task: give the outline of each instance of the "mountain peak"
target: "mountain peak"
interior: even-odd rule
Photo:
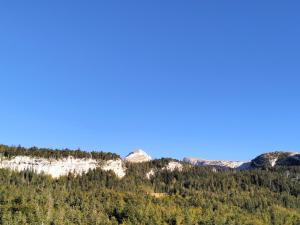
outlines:
[[[262,154],[258,156],[254,159],[251,161],[252,165],[252,166],[259,167],[272,167],[278,165],[300,165],[300,155],[298,152],[278,151],[273,151],[275,152],[270,152]]]
[[[151,159],[151,158],[146,152],[141,149],[136,149],[138,150],[135,150],[127,155],[124,159],[124,161],[132,163],[136,163],[150,161]]]

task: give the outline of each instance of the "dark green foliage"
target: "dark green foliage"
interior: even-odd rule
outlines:
[[[99,169],[91,170],[86,175],[76,177],[71,174],[57,179],[42,175],[38,175],[30,171],[24,171],[19,173],[4,169],[0,169],[0,224],[95,224],[143,224],[147,225],[164,224],[241,225],[245,224],[262,225],[300,225],[300,167],[279,167],[265,170],[259,169],[245,171],[223,170],[214,170],[208,167],[193,167],[186,164],[181,172],[177,171],[169,172],[162,169],[171,159],[162,159],[148,162],[128,165],[127,175],[121,179],[117,178],[112,171],[106,172]],[[150,179],[145,179],[145,173],[154,168],[157,173]]]
[[[0,155],[2,155],[6,157],[11,157],[20,155],[25,156],[38,157],[49,158],[53,158],[57,159],[72,156],[76,158],[89,158],[107,160],[120,158],[120,156],[114,153],[112,153],[108,152],[108,153],[100,151],[101,152],[87,152],[79,150],[75,150],[65,149],[61,150],[55,149],[56,150],[45,148],[36,148],[38,147],[25,148],[20,146],[14,147],[16,146],[12,146],[0,145]]]
[[[181,172],[176,171],[172,172],[162,171],[150,180],[130,174],[120,180],[111,172],[105,172],[99,169],[91,171],[85,175],[76,177],[72,175],[66,176],[59,179],[53,179],[48,176],[37,175],[29,171],[18,173],[2,169],[0,171],[0,224],[296,224],[300,223],[300,187],[298,177],[300,172],[299,168],[279,168],[271,171],[257,170],[238,172],[228,170],[224,171],[213,172],[210,168],[198,168],[190,167]],[[132,166],[138,170],[149,166],[149,163]],[[153,192],[165,194],[160,196],[153,196]]]
[[[291,156],[278,160],[277,165],[289,165],[287,166],[295,165],[300,166],[300,154],[296,154]]]

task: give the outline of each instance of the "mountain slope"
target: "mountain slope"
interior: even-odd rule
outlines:
[[[135,163],[131,163],[106,153],[93,157],[89,153],[77,151],[75,156],[75,152],[56,152],[47,151],[43,152],[27,150],[23,152],[8,148],[4,150],[0,148],[1,159],[0,163],[8,165],[7,169],[0,169],[0,224],[6,225],[17,224],[100,224],[112,225],[125,224],[181,224],[192,225],[196,224],[219,225],[230,224],[241,225],[245,224],[278,225],[300,225],[300,166],[293,166],[299,159],[299,154],[275,154],[269,153],[263,157],[268,162],[276,157],[281,158],[276,161],[274,166],[267,169],[262,167],[244,170],[224,169],[215,165],[227,166],[226,162],[215,161],[207,163],[202,163],[196,166],[170,158],[162,158]],[[79,172],[64,173],[57,175],[55,179],[33,170],[37,166],[50,171],[54,168],[64,172],[68,168]]]
[[[255,168],[264,168],[278,166],[296,166],[300,165],[300,154],[298,153],[293,152],[275,151],[276,152],[271,152],[262,154],[257,157],[251,161],[251,166]]]
[[[139,149],[130,153],[122,160],[118,154],[101,152],[86,152],[78,150],[74,151],[70,150],[58,150],[33,148],[11,147],[0,144],[0,168],[4,168],[18,171],[31,170],[37,173],[43,173],[51,176],[55,178],[73,173],[75,175],[81,175],[95,169],[99,168],[105,171],[113,171],[119,178],[123,178],[127,174],[127,170],[130,164],[141,164],[146,165],[147,170],[140,175],[149,179],[154,176],[157,172],[166,170],[171,172],[175,170],[182,171],[187,164],[198,167],[211,167],[223,169],[233,169],[240,170],[260,168],[265,168],[277,166],[300,166],[300,154],[292,152],[272,152],[261,154],[249,162],[221,160],[205,160],[198,158],[188,157],[184,158],[182,162],[172,159],[167,159],[151,160],[151,157],[145,152]]]

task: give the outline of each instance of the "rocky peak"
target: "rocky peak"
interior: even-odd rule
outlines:
[[[125,162],[136,163],[150,161],[151,159],[151,158],[147,153],[140,149],[139,149],[137,150],[136,150],[128,154],[124,159]]]

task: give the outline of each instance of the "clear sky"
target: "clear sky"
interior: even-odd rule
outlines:
[[[281,149],[299,151],[300,145],[300,1],[166,1],[162,0],[154,1],[29,1],[8,1],[0,3],[0,144],[62,148],[80,148],[84,150],[100,150],[116,152],[123,156],[135,148],[141,148],[154,157],[169,156],[180,159],[186,155],[211,159],[249,159],[263,152]]]

